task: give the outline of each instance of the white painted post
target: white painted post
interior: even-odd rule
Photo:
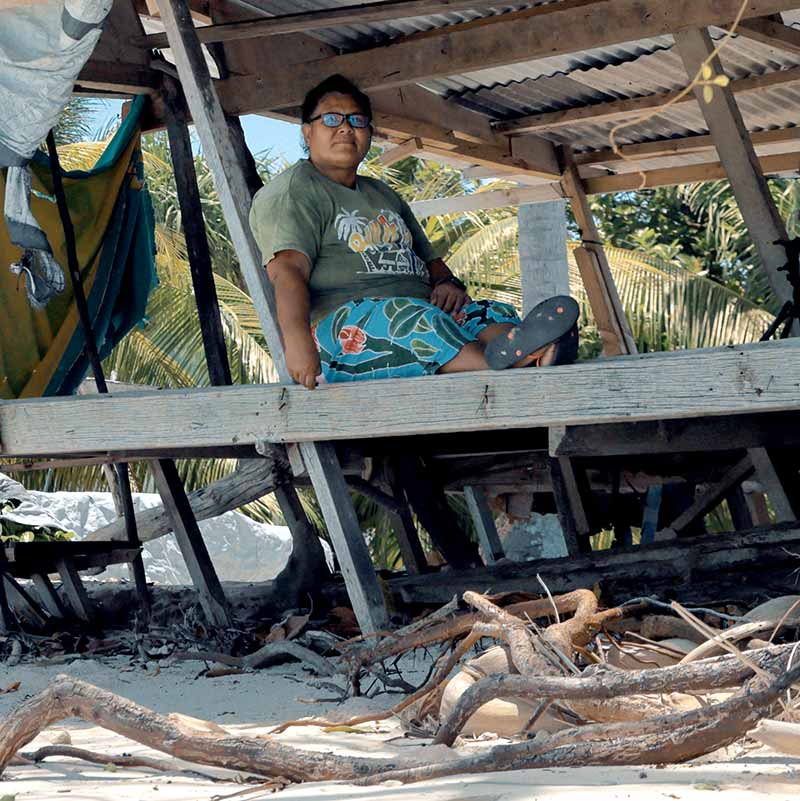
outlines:
[[[519,254],[524,314],[544,299],[561,294],[569,294],[569,280],[567,252],[566,200],[554,200],[548,202],[523,204],[518,207],[519,239]]]

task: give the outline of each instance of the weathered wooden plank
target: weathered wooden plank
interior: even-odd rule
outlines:
[[[765,412],[800,411],[800,341],[789,339],[741,346],[621,357],[537,370],[490,371],[346,384],[329,384],[310,391],[298,386],[260,385],[166,391],[65,399],[49,398],[0,402],[0,437],[6,457],[122,450],[128,453],[157,448],[255,443],[265,439],[278,442],[365,438],[653,420]]]
[[[584,498],[573,463],[568,457],[554,457],[548,459],[549,470],[553,494],[559,522],[561,526],[568,554],[575,557],[582,551],[588,550],[588,537],[591,531],[584,503]]]
[[[775,20],[764,18],[756,18],[742,21],[737,30],[739,35],[785,51],[796,56],[800,54],[800,31]]]
[[[735,576],[741,570],[752,570],[753,564],[769,564],[772,570],[783,571],[788,583],[797,559],[790,554],[800,546],[800,528],[787,526],[773,526],[732,534],[713,534],[637,547],[629,547],[555,559],[539,560],[435,576],[405,577],[389,580],[389,588],[407,604],[432,605],[445,603],[456,594],[461,595],[465,590],[480,587],[481,591],[500,592],[515,590],[537,592],[542,588],[535,578],[539,574],[554,594],[600,583],[602,589],[611,591],[609,600],[624,601],[633,596],[664,592],[668,598],[679,597],[680,588],[690,586],[690,582],[710,581],[719,584],[729,573]]]
[[[786,251],[777,241],[788,239],[785,225],[774,202],[730,87],[715,87],[710,102],[703,100],[703,87],[696,87],[694,91],[746,225],[753,241],[775,297],[783,303],[792,298],[791,287],[784,273],[778,271],[787,261]],[[725,75],[719,58],[715,56],[708,61],[714,50],[714,44],[706,29],[682,30],[675,35],[676,46],[689,76],[694,78],[703,63],[708,63],[715,74]],[[800,332],[800,327],[796,322],[793,328],[795,335]]]
[[[800,416],[795,412],[781,414],[723,416],[695,419],[666,420],[566,427],[555,441],[551,437],[551,455],[560,456],[583,457],[725,451],[763,446],[770,447],[800,447]]]
[[[66,556],[56,558],[56,564],[62,583],[62,588],[76,616],[85,623],[91,623],[93,616],[93,609],[79,574],[72,559]]]
[[[228,79],[221,88],[224,103],[237,107],[239,113],[288,107],[298,105],[307,91],[330,74],[341,72],[365,89],[388,88],[433,78],[574,52],[670,33],[684,28],[723,24],[734,20],[741,5],[740,0],[678,0],[666,3],[661,0],[607,0],[586,5],[577,14],[573,3],[560,3],[529,10],[527,14],[495,19],[490,25],[455,27],[420,38],[323,59],[297,66],[281,82],[271,82],[264,76],[242,76]],[[793,8],[792,0],[750,0],[744,12],[745,19]]]
[[[486,565],[492,565],[504,557],[503,547],[496,528],[494,517],[489,506],[487,498],[484,492],[480,487],[470,486],[464,486],[464,494],[482,549]]]
[[[355,614],[364,633],[369,634],[386,628],[388,620],[380,588],[375,578],[374,570],[335,450],[330,443],[303,443],[300,448],[302,456],[321,506],[325,512],[325,519],[348,590]]]
[[[575,256],[592,310],[602,341],[604,355],[633,354],[638,351],[614,281],[604,250],[600,234],[593,217],[584,185],[569,146],[563,146],[562,151],[564,166],[562,186],[570,202],[574,216],[579,228],[582,246],[576,250]]]
[[[218,577],[212,563],[183,486],[174,464],[171,460],[155,460],[150,463],[151,470],[164,507],[169,515],[173,531],[188,571],[197,590],[201,605],[210,624],[226,628],[233,624],[228,604]]]
[[[743,480],[753,473],[754,467],[750,456],[746,456],[734,465],[728,473],[719,481],[705,488],[704,492],[697,497],[694,502],[669,524],[668,528],[658,533],[663,534],[679,535],[690,525],[717,506],[734,487],[740,486]]]
[[[198,30],[199,41],[203,43],[228,41],[318,30],[328,27],[393,20],[464,10],[479,9],[486,6],[497,6],[497,0],[399,0],[395,2],[376,2],[350,5],[338,8],[331,8],[209,26]],[[144,48],[161,48],[169,46],[166,34],[157,33],[133,38],[133,43]],[[34,0],[2,0],[13,5]]]
[[[37,573],[31,576],[35,588],[41,604],[50,615],[56,618],[66,618],[68,614],[60,598],[56,592],[47,574]]]
[[[766,448],[761,447],[749,449],[749,455],[755,468],[757,478],[768,497],[775,513],[776,522],[796,521],[798,517],[794,507],[800,500],[790,498],[779,477],[768,452]]]

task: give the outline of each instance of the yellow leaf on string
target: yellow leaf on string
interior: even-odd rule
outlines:
[[[703,79],[708,80],[712,77],[713,73],[711,68],[709,64],[703,64],[701,70],[701,75]]]
[[[705,85],[703,88],[703,98],[706,103],[710,103],[713,99],[713,88],[709,85]]]
[[[713,83],[718,86],[725,87],[730,83],[729,77],[725,75],[720,75],[715,77]]]

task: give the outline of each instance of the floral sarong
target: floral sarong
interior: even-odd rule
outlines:
[[[456,320],[429,302],[413,297],[396,297],[388,299],[361,299],[346,303],[319,321],[311,330],[321,356],[323,381],[330,382],[421,376],[432,374],[455,357],[465,344],[476,340],[481,330],[494,323],[519,324],[520,320],[514,308],[507,304],[488,300],[473,301],[463,307]]]

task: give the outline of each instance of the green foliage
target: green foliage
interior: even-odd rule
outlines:
[[[4,516],[20,506],[22,501],[13,498],[4,500],[0,505],[0,542],[66,541],[74,538],[74,532],[54,529],[46,526],[31,526],[8,519]]]

